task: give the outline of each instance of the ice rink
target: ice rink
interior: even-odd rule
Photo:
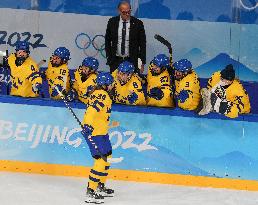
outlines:
[[[112,198],[105,198],[105,204],[116,205],[182,205],[258,205],[258,192],[239,191],[222,189],[202,188],[167,185],[143,183],[138,183],[119,181],[111,181],[111,179],[107,185],[115,189],[116,196]],[[84,201],[84,197],[87,180],[86,178],[65,177],[61,177],[42,175],[15,173],[0,172],[0,204],[3,205],[77,205],[86,204]]]

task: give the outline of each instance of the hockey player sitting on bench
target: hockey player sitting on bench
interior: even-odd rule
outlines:
[[[29,43],[25,41],[18,41],[16,44],[16,52],[12,54],[8,57],[8,64],[10,68],[11,74],[11,81],[12,85],[10,94],[12,95],[24,97],[38,97],[41,92],[42,88],[42,80],[37,63],[30,57],[30,54]]]
[[[52,56],[49,61],[47,70],[46,71],[46,77],[48,82],[49,90],[50,97],[54,99],[61,99],[56,89],[60,90],[58,91],[68,92],[70,88],[70,78],[69,73],[68,62],[70,58],[70,52],[67,48],[63,47],[58,47],[54,52]]]
[[[75,80],[72,87],[72,92],[75,92],[78,97],[79,100],[84,103],[87,104],[87,103],[89,99],[89,95],[93,88],[94,87],[96,86],[97,70],[99,66],[99,63],[97,59],[92,57],[86,57],[83,61],[80,67],[74,72]]]
[[[164,107],[174,107],[173,101],[173,97],[171,85],[171,79],[169,73],[167,69],[170,69],[169,58],[164,54],[159,54],[152,60],[149,66],[147,77],[147,83],[148,81],[147,90],[147,105],[153,106]]]
[[[112,73],[115,79],[114,85],[115,87],[115,102],[118,103],[130,105],[145,105],[146,103],[144,93],[143,91],[141,82],[139,78],[134,72],[135,68],[133,64],[127,61],[124,61],[119,65],[118,70]]]
[[[203,101],[202,105],[203,107],[199,114],[200,115],[204,115],[209,113],[213,111],[224,115],[230,118],[236,118],[240,114],[245,114],[250,112],[250,104],[249,97],[245,90],[241,84],[238,79],[235,78],[235,71],[233,65],[229,64],[221,71],[215,72],[209,80],[207,88],[203,88],[201,91]]]
[[[181,59],[173,64],[175,81],[175,101],[179,108],[186,110],[195,110],[197,107],[199,103],[200,97],[200,85],[199,80],[197,75],[192,68],[192,66],[191,62],[186,59]]]

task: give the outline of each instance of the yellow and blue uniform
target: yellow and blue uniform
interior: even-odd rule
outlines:
[[[97,75],[96,73],[91,73],[85,81],[83,82],[81,78],[81,69],[79,68],[74,72],[74,76],[75,80],[73,84],[73,88],[76,92],[78,95],[78,99],[82,102],[86,104],[88,103],[88,98],[89,100],[88,93],[89,91],[93,89],[96,85],[96,81]]]
[[[49,90],[50,97],[54,99],[61,99],[61,96],[57,95],[53,96],[53,92],[56,86],[60,86],[61,88],[67,92],[69,91],[70,87],[70,80],[69,69],[67,65],[68,64],[63,64],[57,67],[53,67],[50,61],[48,64],[48,67],[46,71],[46,77],[48,82]]]
[[[115,80],[114,85],[115,87],[115,102],[118,103],[130,105],[146,105],[146,102],[141,82],[139,78],[136,74],[133,74],[131,78],[126,84],[122,85],[120,83],[116,78],[116,74],[112,75],[115,76]],[[134,99],[135,100],[130,100],[133,98],[131,98],[133,95]]]
[[[239,81],[238,79],[234,79],[232,84],[226,88],[225,89],[225,96],[227,101],[230,102],[231,106],[228,112],[225,114],[227,117],[234,118],[238,117],[239,114],[245,114],[250,113],[250,109],[251,109],[249,97],[242,85]],[[220,82],[221,78],[221,76],[220,71],[216,72],[211,76],[211,77],[208,82],[208,89],[210,90],[214,87]]]
[[[112,147],[110,142],[108,133],[110,117],[111,111],[112,101],[109,95],[106,91],[102,90],[96,90],[90,95],[83,121],[83,124],[93,128],[92,135],[92,139],[99,149],[103,157],[104,156],[111,157],[112,153]],[[102,159],[99,154],[91,143],[86,139],[95,162],[93,167],[90,172],[88,187],[94,190],[96,190],[98,183],[105,183],[107,177],[110,164]]]
[[[161,99],[159,97],[158,99],[150,96],[149,94],[147,97],[147,105],[151,106],[166,107],[174,107],[173,98],[173,94],[171,86],[171,78],[166,68],[162,73],[161,73],[158,75],[153,75],[151,71],[153,64],[150,64],[149,69],[148,67],[147,81],[148,83],[147,88],[147,92],[148,94],[151,93],[151,90],[157,88],[161,90],[162,94]]]
[[[177,100],[178,106],[179,107],[185,110],[194,110],[198,107],[200,99],[200,85],[198,77],[196,73],[192,70],[191,72],[186,75],[186,76],[179,80],[175,80],[175,97],[176,95],[177,99],[181,92],[187,92],[188,94],[187,98],[183,102],[179,99]]]
[[[39,69],[37,65],[31,57],[28,57],[22,65],[18,66],[16,66],[15,61],[16,59],[15,54],[11,54],[8,58],[8,63],[10,67],[11,75],[11,79],[12,85],[10,94],[12,95],[24,97],[37,97],[40,95],[37,93],[33,92],[33,87],[37,84],[42,84],[42,80],[41,76],[39,72]]]
[[[93,136],[104,135],[108,134],[109,120],[110,118],[112,101],[109,95],[106,91],[102,90],[95,90],[90,96],[86,111],[84,117],[83,124],[86,124],[90,126],[94,129],[92,133]]]

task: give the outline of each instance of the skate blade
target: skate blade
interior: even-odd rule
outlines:
[[[100,204],[104,203],[104,200],[102,199],[95,199],[89,198],[85,200],[85,203],[91,203],[96,204]]]
[[[101,195],[104,197],[114,197],[115,196],[113,192],[113,194],[108,194],[101,192]]]

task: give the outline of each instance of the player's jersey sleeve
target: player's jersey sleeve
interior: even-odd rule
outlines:
[[[211,77],[211,79],[210,77],[207,84],[207,88],[210,90],[216,85],[220,82],[220,71],[213,73]]]
[[[78,68],[74,73],[74,81],[72,85],[72,87],[78,94],[79,86],[81,83],[80,68]]]
[[[38,84],[42,84],[42,80],[41,75],[39,71],[39,69],[36,63],[31,60],[30,60],[29,64],[31,64],[31,73],[29,77],[28,76],[29,81],[33,84],[32,85]]]
[[[79,81],[80,83],[78,87],[78,92],[77,90],[78,96],[80,101],[86,104],[88,103],[89,97],[90,94],[96,85],[96,82],[97,74],[93,73],[87,78],[87,80],[83,82],[81,81]]]
[[[230,101],[231,103],[230,111],[226,114],[227,117],[234,118],[238,117],[239,114],[245,114],[250,113],[251,107],[249,97],[245,90],[238,80],[234,80],[232,84],[226,91],[226,97],[227,101]]]
[[[110,116],[111,112],[112,101],[109,96],[107,92],[102,90],[95,90],[90,96],[90,98],[88,102],[86,111],[84,117],[83,124],[85,124],[89,125],[93,127],[93,131],[92,136],[105,135],[108,133]]]

